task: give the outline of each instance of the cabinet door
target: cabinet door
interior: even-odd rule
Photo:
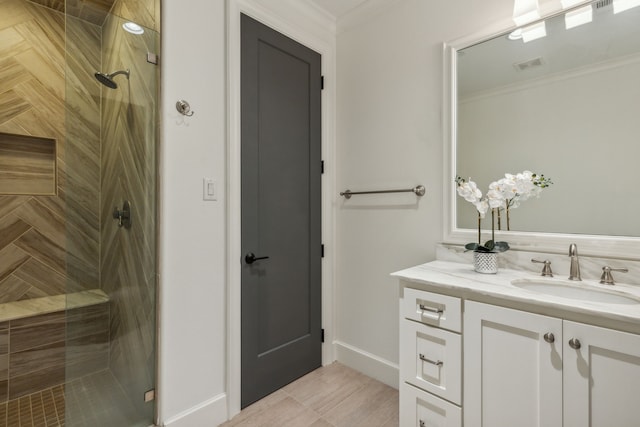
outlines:
[[[572,322],[564,321],[564,427],[637,427],[640,423],[640,336]]]
[[[475,302],[467,302],[465,306],[463,339],[464,361],[464,425],[476,427],[562,427],[562,320],[554,318]]]

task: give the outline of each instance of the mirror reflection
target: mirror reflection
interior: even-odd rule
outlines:
[[[544,21],[546,36],[532,39],[532,35],[505,34],[457,51],[457,97],[456,174],[475,181],[484,194],[490,183],[510,173],[528,170],[552,178],[554,185],[543,192],[539,199],[530,199],[511,212],[511,231],[591,234],[640,237],[640,190],[637,185],[640,156],[640,6],[614,14],[613,2],[605,0],[582,6],[582,17],[577,9],[570,14],[560,14]],[[457,228],[474,229],[477,225],[477,214],[470,203],[456,203]]]

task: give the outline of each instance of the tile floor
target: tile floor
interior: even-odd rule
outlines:
[[[219,427],[344,427],[398,427],[398,391],[341,364],[336,362],[312,372],[246,408],[231,420]]]

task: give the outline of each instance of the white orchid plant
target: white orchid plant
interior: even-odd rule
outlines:
[[[459,176],[455,179],[458,194],[466,200],[474,205],[478,213],[478,242],[465,245],[465,249],[483,252],[502,252],[509,249],[508,242],[495,242],[495,216],[498,215],[498,229],[501,230],[501,212],[505,210],[507,221],[507,230],[510,230],[510,210],[518,207],[522,202],[534,197],[539,197],[542,190],[552,184],[551,180],[542,175],[538,175],[529,171],[524,171],[515,175],[507,173],[504,177],[490,184],[489,189],[484,197],[482,193],[471,179],[465,180]],[[481,245],[481,221],[491,208],[492,222],[492,234],[491,239]]]

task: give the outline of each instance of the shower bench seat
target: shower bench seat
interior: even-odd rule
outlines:
[[[100,288],[75,293],[37,298],[0,304],[0,403],[31,394],[107,368],[109,352],[109,298]]]
[[[64,311],[108,302],[109,298],[104,291],[97,289],[73,293],[43,297],[4,303],[0,303],[0,323],[8,321],[36,316],[51,313]]]

